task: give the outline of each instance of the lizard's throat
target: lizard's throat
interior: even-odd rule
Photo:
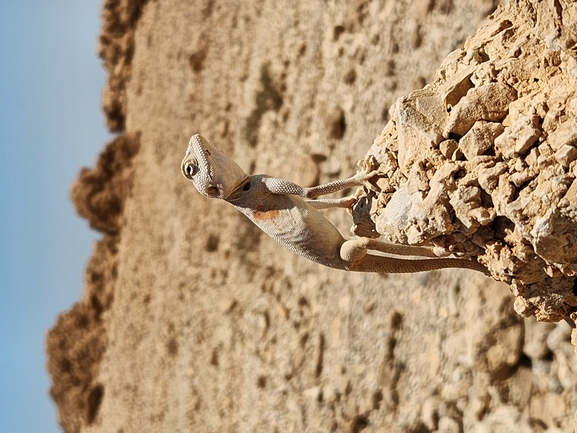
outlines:
[[[243,189],[247,183],[249,183],[251,179],[251,176],[247,175],[246,175],[232,188],[232,192],[226,197],[225,198],[226,200],[233,199],[239,196],[243,191]]]

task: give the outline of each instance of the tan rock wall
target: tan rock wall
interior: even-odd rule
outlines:
[[[561,5],[556,9],[544,1],[531,6],[524,15],[521,4],[514,4],[495,13],[488,24],[482,28],[460,48],[448,55],[437,72],[437,79],[425,87],[397,100],[391,109],[391,119],[368,153],[385,175],[377,182],[381,188],[371,205],[375,231],[393,242],[434,246],[436,251],[476,257],[488,267],[495,279],[510,283],[516,297],[515,310],[525,316],[535,315],[539,320],[558,321],[571,315],[577,308],[576,284],[577,262],[577,123],[577,7],[574,3]]]
[[[250,172],[264,172],[307,184],[348,176],[388,120],[389,108],[397,98],[433,81],[436,67],[478,29],[496,5],[489,1],[453,2],[449,1],[253,2],[151,0],[147,2],[110,1],[105,4],[103,50],[111,78],[104,101],[110,127],[139,140],[138,153],[108,160],[115,169],[106,173],[108,191],[91,182],[75,196],[77,208],[105,233],[87,272],[86,297],[61,317],[48,336],[50,366],[61,422],[67,432],[252,432],[319,431],[376,432],[543,431],[547,428],[571,431],[576,368],[567,324],[544,324],[521,319],[514,311],[508,287],[474,272],[452,270],[411,275],[350,274],[318,266],[287,251],[262,234],[229,204],[203,199],[178,172],[189,135],[200,131]],[[345,212],[331,211],[326,214],[345,234],[352,219]],[[117,198],[112,231],[100,218]],[[93,334],[97,335],[99,353],[89,357]],[[480,126],[480,137],[493,134]]]

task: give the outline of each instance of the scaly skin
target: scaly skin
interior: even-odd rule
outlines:
[[[291,250],[317,263],[337,269],[362,272],[397,273],[412,273],[447,268],[471,269],[488,274],[486,268],[476,261],[457,258],[438,258],[429,248],[389,244],[367,238],[345,240],[336,227],[316,209],[332,207],[351,207],[355,200],[353,196],[340,199],[316,199],[320,196],[360,185],[378,173],[361,172],[352,177],[309,188],[300,186],[292,182],[263,175],[249,176],[231,159],[216,149],[203,137],[197,134],[191,137],[181,168],[182,174],[191,181],[199,192],[206,197],[223,199],[233,205],[269,236]],[[399,256],[421,256],[429,259],[417,259],[397,258],[368,254],[369,249]]]

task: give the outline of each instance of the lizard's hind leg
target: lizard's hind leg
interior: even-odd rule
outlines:
[[[475,270],[488,275],[487,269],[481,264],[474,260],[455,258],[439,258],[430,250],[424,247],[409,246],[390,244],[367,238],[359,238],[345,241],[341,247],[340,253],[341,257],[348,265],[348,270],[364,272],[397,273],[408,273],[428,271],[447,268],[461,268]],[[368,254],[368,250],[374,250],[394,255],[409,256],[418,256],[431,257],[428,259],[410,259],[379,256]]]
[[[379,251],[388,254],[394,255],[439,258],[435,254],[432,249],[426,247],[402,245],[383,242],[374,239],[364,238],[357,238],[345,241],[345,242],[341,248],[341,256],[344,260],[348,260],[343,256],[345,255],[353,260],[355,260],[363,256],[369,250]]]

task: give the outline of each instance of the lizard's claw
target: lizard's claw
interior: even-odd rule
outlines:
[[[358,197],[355,196],[355,195],[351,195],[353,196],[346,197],[342,199],[342,206],[344,207],[352,210],[352,208],[356,203],[358,201]]]
[[[358,180],[360,182],[364,182],[374,177],[379,175],[379,171],[378,170],[374,170],[369,172],[363,170],[363,171],[358,172],[355,176]]]
[[[366,180],[370,179],[376,176],[379,176],[380,173],[379,170],[373,170],[364,174],[366,174]]]
[[[368,181],[373,178],[380,175],[380,172],[377,170],[373,170],[369,172],[365,171],[361,171],[355,175],[359,183],[365,185],[368,189],[373,190],[375,190],[375,187],[371,184]]]

